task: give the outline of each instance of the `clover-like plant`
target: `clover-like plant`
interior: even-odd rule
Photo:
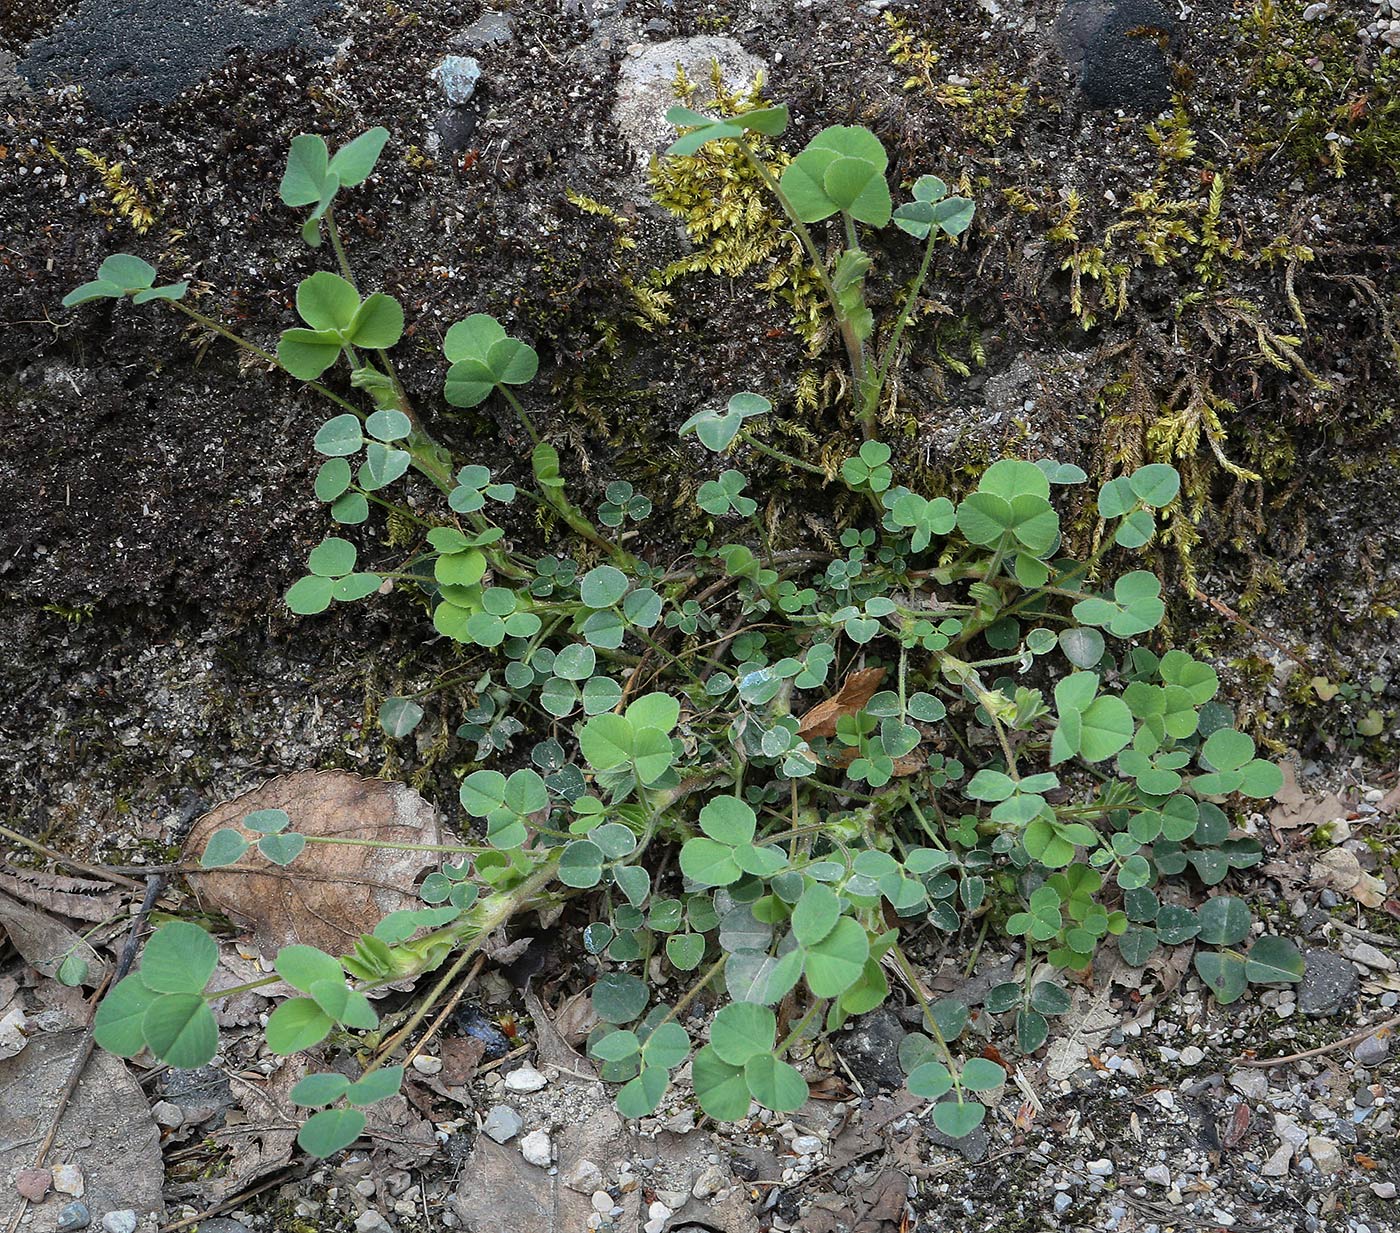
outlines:
[[[456,716],[465,843],[443,845],[416,908],[391,912],[338,957],[296,945],[277,954],[275,977],[296,991],[268,1016],[272,1053],[356,1051],[369,1060],[352,1079],[341,1063],[300,1080],[291,1099],[309,1111],[301,1146],[327,1156],[362,1134],[367,1106],[400,1090],[403,1046],[488,940],[537,907],[578,928],[597,1021],[586,1046],[628,1117],[656,1112],[686,1061],[700,1111],[724,1120],[796,1110],[811,1094],[792,1047],[882,1005],[895,975],[913,995],[919,1022],[898,1050],[908,1085],[946,1135],[970,1134],[1007,1071],[961,1042],[973,1008],[928,994],[910,946],[927,929],[953,940],[974,920],[1011,938],[1022,970],[983,996],[979,1029],[1022,1055],[1039,1049],[1102,945],[1141,965],[1161,946],[1196,945],[1195,972],[1223,1003],[1249,986],[1299,980],[1303,961],[1290,940],[1258,932],[1228,879],[1262,860],[1259,840],[1231,830],[1232,801],[1268,798],[1283,781],[1220,699],[1215,669],[1181,647],[1158,652],[1137,641],[1160,626],[1167,604],[1157,575],[1124,559],[1154,541],[1160,515],[1181,499],[1175,469],[1152,463],[1079,494],[1086,472],[1058,460],[998,459],[964,493],[923,493],[876,429],[882,387],[937,241],[966,231],[973,205],[928,176],[896,207],[881,144],[863,128],[825,129],[778,175],[754,155],[747,134],[780,135],[787,109],[776,106],[718,122],[681,109],[679,153],[718,139],[737,143],[784,206],[828,289],[870,438],[837,471],[771,447],[753,430],[772,402],[749,391],[688,417],[681,431],[717,453],[743,445],[845,488],[856,513],[822,549],[774,551],[743,472],[729,467],[695,492],[710,529],[675,563],[654,544],[616,543],[569,499],[559,451],[536,431],[515,393],[537,375],[539,355],[493,318],[472,314],[447,331],[443,399],[448,406],[510,405],[534,443],[528,457],[491,468],[442,448],[396,379],[387,351],[404,332],[398,303],[355,284],[332,211],[335,194],[367,177],[385,137],[369,133],[330,156],[322,139],[297,138],[283,184],[283,198],[327,227],[341,272],[312,274],[297,291],[300,318],[273,357],[175,297],[144,261],[112,256],[71,303],[109,295],[161,301],[300,380],[333,405],[314,437],[317,496],[338,528],[360,527],[382,506],[396,519],[388,544],[347,531],[317,543],[285,601],[304,617],[391,591],[410,594],[463,664],[440,684],[384,698],[377,713],[387,739],[404,739],[470,681]],[[172,921],[151,935],[141,967],[107,994],[97,1014],[97,1042],[125,1057],[148,1051],[173,1067],[206,1065],[217,1052],[215,941],[196,924]],[[878,358],[862,285],[870,267],[856,230],[894,224],[925,244],[922,268]],[[289,868],[328,837],[302,833],[284,810],[260,810],[211,835],[201,861],[209,869],[259,861]],[[441,969],[433,992],[384,1039],[369,994]],[[614,480],[598,513],[608,531],[648,517],[652,498]],[[808,226],[840,218],[846,246],[829,268]],[[563,542],[525,552],[521,503]],[[704,991],[719,1005],[704,1039],[681,1013]],[[1094,528],[1077,547],[1060,519],[1067,501]],[[349,371],[346,394],[316,381]]]

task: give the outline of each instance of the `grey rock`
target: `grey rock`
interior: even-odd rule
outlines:
[[[1305,972],[1297,991],[1297,1003],[1301,1013],[1312,1016],[1330,1016],[1336,1014],[1354,1001],[1359,994],[1359,980],[1351,963],[1343,956],[1321,949],[1309,949],[1304,952]]]
[[[314,24],[337,0],[282,0],[277,5],[256,7],[225,0],[79,0],[70,19],[49,35],[34,41],[19,66],[20,73],[35,87],[74,81],[83,87],[84,97],[106,116],[122,119],[144,102],[165,103],[204,80],[240,48],[263,52],[304,43],[327,53],[333,49],[318,38]]]
[[[496,1105],[489,1110],[482,1124],[482,1132],[498,1143],[505,1143],[517,1135],[523,1127],[523,1119],[515,1109],[507,1105]]]
[[[521,1154],[527,1163],[543,1168],[549,1168],[553,1161],[553,1145],[549,1133],[542,1129],[537,1129],[525,1136],[521,1142]]]
[[[1364,1038],[1354,1046],[1352,1051],[1353,1057],[1359,1065],[1370,1067],[1378,1065],[1388,1057],[1390,1050],[1390,1039],[1388,1035],[1373,1034]]]
[[[83,1202],[75,1200],[62,1208],[58,1214],[56,1226],[58,1233],[70,1233],[75,1230],[86,1228],[91,1222],[91,1215],[87,1206]]]
[[[480,118],[473,109],[465,107],[448,107],[437,116],[434,122],[434,134],[440,151],[450,155],[459,153],[469,147]]]
[[[447,55],[432,71],[432,76],[442,91],[448,103],[454,106],[460,106],[470,101],[474,94],[481,77],[481,65],[473,56]]]
[[[1243,1068],[1231,1073],[1228,1077],[1229,1085],[1248,1100],[1253,1101],[1263,1100],[1267,1096],[1269,1088],[1268,1077],[1264,1070],[1257,1068]]]
[[[707,81],[713,61],[718,63],[725,87],[736,89],[747,86],[766,65],[733,39],[707,35],[669,40],[645,46],[624,60],[620,72],[612,116],[640,166],[644,166],[654,153],[669,143],[676,131],[665,119],[665,112],[676,103],[673,87],[678,63],[692,80]]]
[[[839,1038],[838,1051],[856,1079],[868,1092],[879,1089],[896,1090],[903,1086],[904,1076],[898,1060],[899,1044],[907,1033],[897,1016],[886,1007],[863,1017],[853,1029]]]
[[[353,1226],[357,1233],[391,1233],[392,1227],[382,1213],[375,1209],[371,1208],[360,1214],[355,1220]]]
[[[1178,21],[1155,0],[1068,0],[1055,25],[1055,40],[1087,101],[1095,108],[1154,113],[1170,105],[1172,81],[1168,55],[1178,49]]]
[[[135,1233],[138,1223],[137,1213],[132,1209],[122,1209],[105,1213],[101,1220],[101,1226],[105,1233]]]
[[[509,13],[487,10],[451,40],[450,45],[453,49],[469,49],[509,42],[514,36],[514,22]]]

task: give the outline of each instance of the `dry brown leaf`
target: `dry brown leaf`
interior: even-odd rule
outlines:
[[[54,918],[0,891],[0,928],[28,964],[46,977],[55,978],[65,958],[71,953],[87,964],[81,984],[97,986],[106,976],[107,965],[88,942]]]
[[[290,1100],[290,1090],[307,1072],[306,1056],[292,1055],[262,1083],[254,1083],[239,1073],[230,1076],[237,1107],[228,1111],[224,1125],[210,1132],[209,1137],[214,1144],[232,1151],[225,1170],[210,1179],[204,1192],[215,1199],[238,1193],[260,1178],[289,1163],[303,1114]]]
[[[1356,855],[1344,847],[1336,847],[1318,856],[1311,866],[1309,875],[1312,886],[1327,888],[1350,896],[1366,907],[1379,907],[1385,898],[1385,885],[1381,880],[1363,870]]]
[[[189,881],[204,907],[221,911],[251,931],[259,952],[270,959],[287,944],[303,943],[334,954],[347,952],[361,933],[368,933],[391,911],[422,907],[414,886],[421,872],[439,863],[435,853],[340,844],[309,844],[290,867],[278,867],[252,848],[231,868],[190,873]],[[403,784],[364,778],[346,771],[297,773],[274,779],[216,808],[195,822],[183,850],[186,861],[197,863],[212,833],[223,827],[238,828],[243,817],[258,809],[281,808],[290,815],[293,829],[305,835],[435,845],[454,841],[442,828],[436,811],[417,793]]]
[[[1283,830],[1324,824],[1347,816],[1351,809],[1333,793],[1310,795],[1304,793],[1297,782],[1295,769],[1291,763],[1283,762],[1281,766],[1285,784],[1275,795],[1276,805],[1269,815],[1269,823],[1274,829]]]
[[[909,754],[893,760],[893,777],[903,777],[914,774],[924,769],[927,763],[926,756],[916,749]],[[823,764],[838,769],[848,768],[861,752],[857,748],[846,747],[832,753],[823,760]]]
[[[110,883],[11,867],[7,867],[0,875],[0,890],[18,899],[55,914],[92,923],[102,923],[122,913],[123,896],[113,889]]]
[[[856,670],[848,675],[837,693],[812,707],[799,720],[798,735],[806,740],[814,736],[835,737],[837,720],[841,717],[854,714],[863,708],[875,694],[884,678],[886,670],[881,667]]]

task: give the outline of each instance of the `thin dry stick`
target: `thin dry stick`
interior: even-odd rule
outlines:
[[[1264,1059],[1234,1058],[1235,1062],[1241,1065],[1262,1068],[1282,1065],[1310,1058],[1353,1045],[1370,1036],[1400,1026],[1400,1015],[1361,1030],[1347,1037],[1329,1044],[1302,1052],[1278,1057]]]
[[[486,955],[482,953],[452,996],[405,1059],[404,1066],[408,1067],[440,1029],[461,999],[477,978],[486,962]]]
[[[61,1121],[94,1049],[94,1027],[96,1010],[106,987],[116,985],[127,975],[134,961],[142,925],[157,901],[164,886],[164,878],[160,876],[149,877],[143,904],[132,922],[131,929],[115,970],[108,983],[98,990],[91,1003],[89,1018],[82,1043],[56,1105],[48,1131],[36,1154],[33,1167],[41,1168],[56,1139]],[[16,1233],[28,1206],[28,1199],[21,1196],[7,1233]]]
[[[242,1205],[250,1199],[274,1186],[285,1184],[297,1170],[293,1168],[280,1171],[270,1178],[200,1213],[160,1227],[157,1233],[169,1233],[198,1224],[220,1213]]]
[[[0,836],[12,842],[19,844],[52,861],[79,872],[134,889],[141,889],[144,883],[121,875],[112,867],[85,863],[64,855],[7,827],[0,826]]]

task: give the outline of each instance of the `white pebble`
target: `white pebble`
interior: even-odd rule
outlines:
[[[521,1153],[526,1162],[541,1168],[548,1168],[552,1163],[552,1141],[547,1131],[539,1129],[528,1133],[521,1141]]]
[[[519,1094],[525,1094],[537,1092],[547,1085],[548,1081],[546,1077],[533,1067],[527,1064],[508,1074],[505,1079],[505,1086],[508,1091]]]

